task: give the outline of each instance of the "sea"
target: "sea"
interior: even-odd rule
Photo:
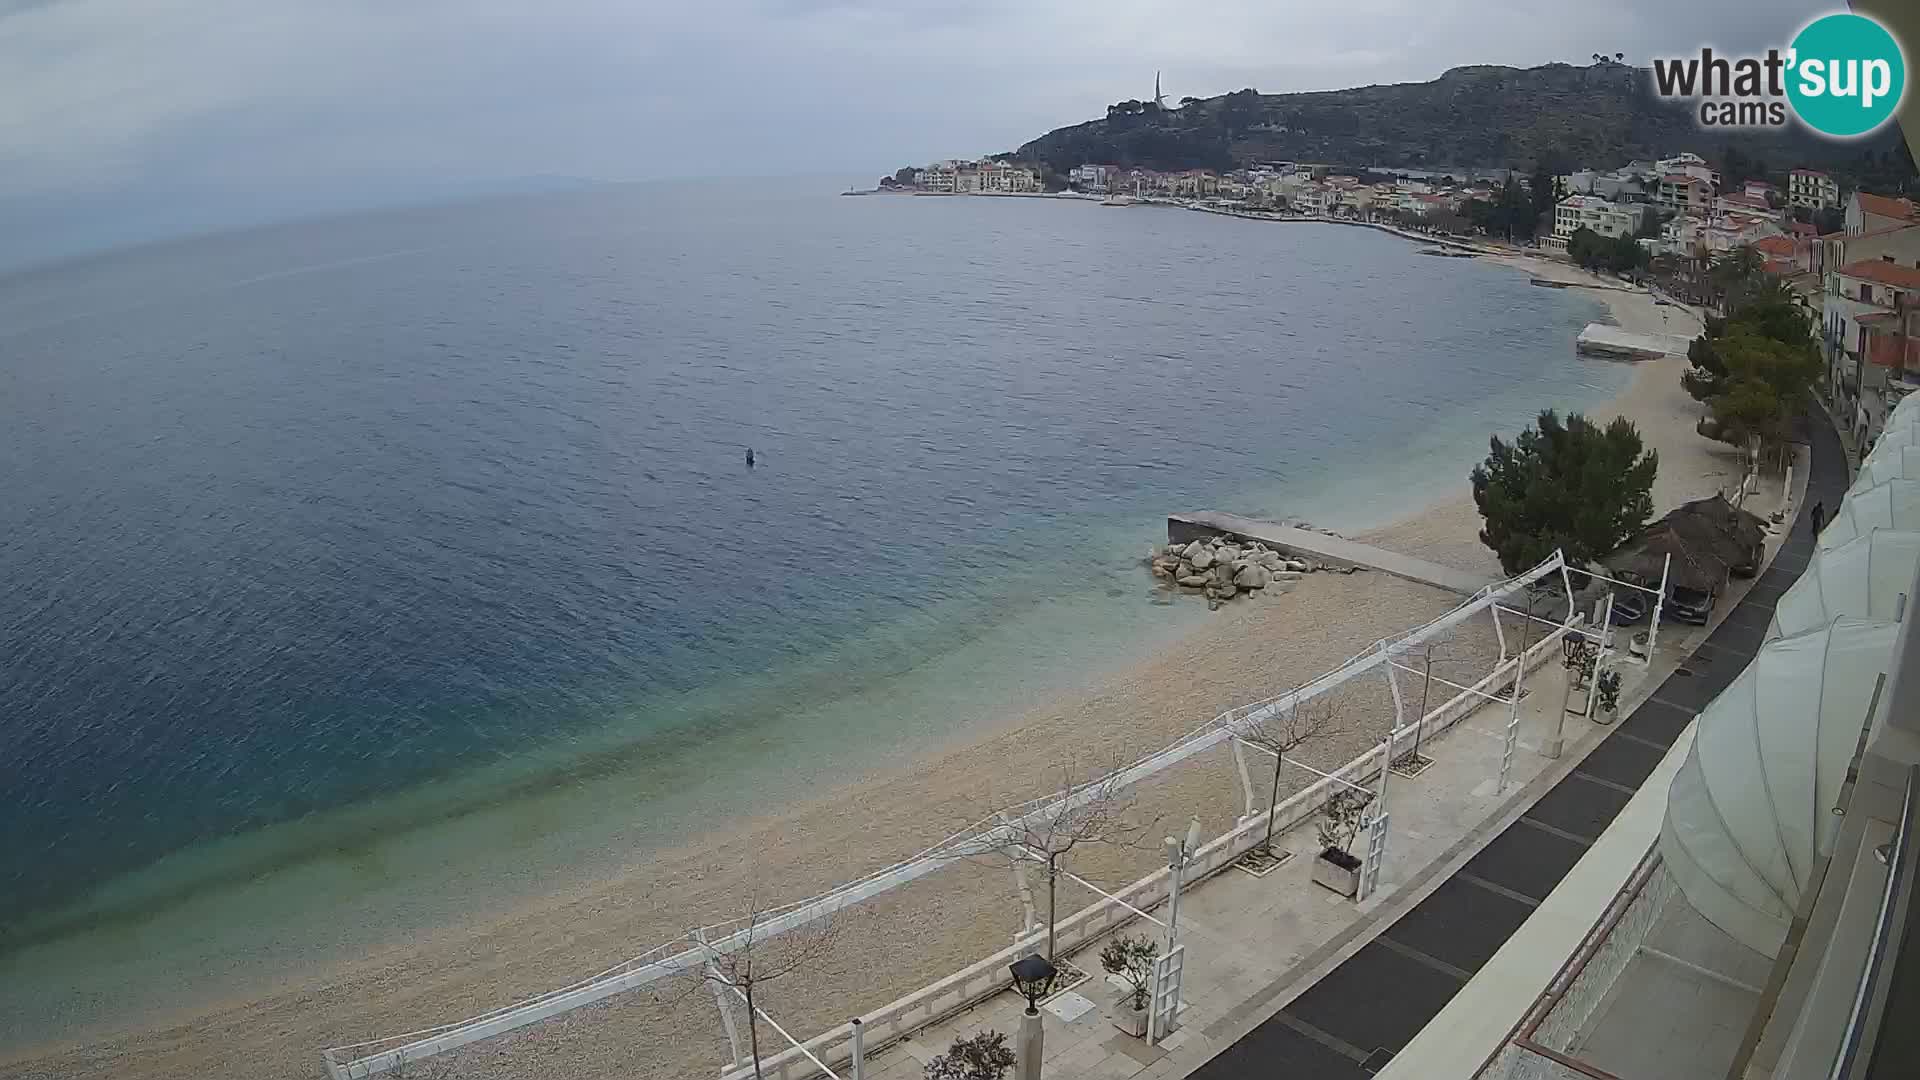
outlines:
[[[1587,408],[1620,390],[1626,368],[1577,360],[1571,343],[1601,305],[1498,265],[1422,256],[1410,241],[1361,227],[1247,221],[1181,210],[1030,198],[839,197],[829,182],[718,182],[619,186],[308,221],[160,244],[0,275],[0,1022],[0,1046],[131,1013],[206,1001],[623,866],[736,815],[761,811],[982,731],[1202,624],[1206,605],[1156,590],[1141,561],[1172,511],[1213,508],[1352,531],[1380,524],[1461,489],[1490,432],[1516,432],[1540,407]]]

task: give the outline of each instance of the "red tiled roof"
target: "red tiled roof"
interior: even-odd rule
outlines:
[[[1755,250],[1765,255],[1784,256],[1792,256],[1797,252],[1798,246],[1791,238],[1783,236],[1770,236],[1753,243]]]
[[[1920,268],[1909,267],[1876,259],[1858,261],[1845,265],[1839,272],[1842,276],[1858,278],[1895,287],[1910,289],[1920,289]]]
[[[1809,238],[1818,236],[1817,227],[1810,223],[1794,221],[1789,224],[1789,230],[1795,235]]]
[[[1704,179],[1686,174],[1669,174],[1662,177],[1663,182],[1669,183],[1690,184],[1696,183],[1703,184],[1708,183]]]
[[[1824,177],[1828,175],[1824,172],[1816,170],[1801,168],[1797,168],[1792,170],[1793,175]]]
[[[1857,192],[1861,207],[1864,213],[1885,217],[1908,219],[1914,216],[1914,206],[1911,201],[1903,198],[1892,198],[1864,192]]]

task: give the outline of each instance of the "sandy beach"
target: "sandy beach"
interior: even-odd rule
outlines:
[[[1458,597],[1379,574],[1313,574],[1287,589],[1236,602],[1169,648],[1047,700],[978,739],[885,772],[855,776],[801,804],[727,826],[609,876],[479,924],[448,928],[322,972],[299,973],[270,993],[0,1061],[0,1076],[306,1077],[320,1074],[320,1048],[454,1021],[581,978],[702,924],[744,915],[750,908],[795,900],[914,853],[999,806],[1048,794],[1065,774],[1086,775],[1164,745],[1227,708],[1277,694],[1332,667],[1373,642],[1454,607]],[[983,861],[954,866],[888,895],[841,922],[833,952],[823,964],[765,987],[764,1006],[802,1039],[1006,946],[1019,926],[1021,909],[1004,865]],[[409,1068],[406,1075],[629,1077],[707,1076],[725,1059],[725,1039],[707,989],[690,982],[627,995]],[[1660,457],[1654,510],[1734,485],[1740,469],[1738,454],[1693,432],[1699,408],[1679,386],[1683,357],[1638,364],[1629,387],[1595,418],[1628,417]],[[1241,807],[1230,756],[1223,748],[1138,788],[1130,815],[1151,845],[1105,845],[1074,856],[1075,871],[1107,888],[1133,880],[1158,862],[1157,838],[1197,814],[1211,836],[1228,826]],[[1500,568],[1477,538],[1479,520],[1463,475],[1428,508],[1360,538],[1490,576]],[[1345,762],[1383,736],[1393,716],[1384,681],[1365,680],[1338,695],[1340,731],[1303,752],[1321,769]],[[1628,329],[1692,336],[1698,319],[1640,293],[1611,288],[1592,291]],[[1492,665],[1496,650],[1491,626],[1475,621],[1444,646],[1445,661],[1477,675]],[[1500,257],[1519,271],[1584,285],[1609,284],[1564,265],[1523,257]],[[1062,914],[1092,899],[1076,886],[1061,893]]]

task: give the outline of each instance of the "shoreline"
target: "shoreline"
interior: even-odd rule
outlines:
[[[1147,656],[905,762],[869,769],[809,798],[735,821],[596,882],[542,896],[498,918],[441,928],[324,972],[304,972],[273,993],[183,1013],[161,1029],[155,1023],[31,1061],[8,1057],[0,1075],[82,1072],[102,1057],[130,1057],[162,1076],[238,1068],[249,1062],[255,1075],[312,1075],[319,1047],[466,1016],[559,985],[693,925],[735,914],[743,888],[789,899],[914,851],[993,806],[1031,796],[1056,762],[1036,759],[1035,746],[1078,746],[1090,769],[1117,755],[1158,746],[1211,715],[1332,667],[1365,643],[1453,605],[1453,597],[1374,574],[1343,579],[1315,574],[1281,596],[1241,602]],[[978,871],[961,883],[903,892],[885,902],[887,964],[911,986],[922,968],[949,970],[1002,944],[1018,913],[1003,872]],[[643,1062],[647,1028],[660,1023],[681,1031],[673,1059],[718,1060],[719,1031],[711,1007],[635,1000],[576,1019],[583,1029],[614,1021],[632,1030],[583,1031],[569,1040],[567,1069],[583,1075],[674,1075]],[[1477,515],[1463,482],[1419,508],[1355,537],[1476,571],[1493,563],[1476,539]],[[1594,415],[1633,415],[1664,460],[1655,509],[1692,493],[1708,476],[1683,476],[1688,454],[1680,441],[1655,439],[1645,416],[1664,416],[1684,358],[1638,364],[1628,387]],[[1231,791],[1224,759],[1147,786],[1155,800],[1207,808],[1211,825],[1231,811],[1218,796]],[[1623,325],[1664,315],[1647,297],[1601,286],[1608,311]],[[783,988],[774,1009],[797,1034],[817,1028],[805,993]],[[1312,754],[1322,765],[1343,761],[1374,736],[1357,729],[1346,739]],[[1519,256],[1495,255],[1524,271],[1581,272]],[[1099,864],[1119,880],[1138,860],[1120,854]],[[525,1073],[528,1064],[502,1052],[501,1067]],[[1679,434],[1702,444],[1687,422]]]

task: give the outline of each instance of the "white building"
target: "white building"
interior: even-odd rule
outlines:
[[[1838,186],[1832,177],[1826,173],[1808,169],[1795,169],[1790,172],[1788,200],[1790,205],[1815,210],[1824,209],[1838,205]]]
[[[1654,195],[1654,201],[1664,208],[1682,214],[1704,214],[1712,210],[1714,185],[1707,180],[1691,174],[1682,172],[1670,172],[1662,175]]]
[[[1105,193],[1110,190],[1120,171],[1115,165],[1082,164],[1069,171],[1069,180],[1085,190],[1098,193]]]
[[[1031,169],[1005,162],[989,161],[981,164],[977,172],[977,191],[1007,194],[1032,193],[1041,190],[1037,174]]]
[[[1564,248],[1574,233],[1583,227],[1605,237],[1632,236],[1641,226],[1645,209],[1643,204],[1615,203],[1592,195],[1574,195],[1563,200],[1556,206],[1552,236],[1547,240],[1550,246]]]

